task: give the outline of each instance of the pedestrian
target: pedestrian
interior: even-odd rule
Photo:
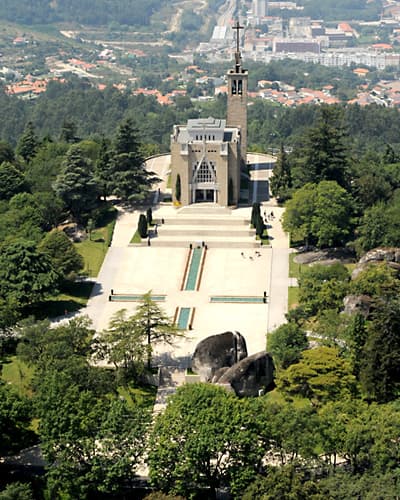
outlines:
[[[244,252],[241,252],[242,259],[243,258],[245,258]]]
[[[164,222],[164,218],[163,219],[162,217],[161,222],[163,225],[165,221]]]

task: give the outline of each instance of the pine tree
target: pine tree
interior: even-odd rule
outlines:
[[[92,172],[90,163],[83,155],[79,148],[74,147],[70,149],[64,162],[62,171],[55,181],[54,186],[55,191],[65,203],[74,218],[79,222],[85,222],[89,213],[95,206],[97,202],[98,192],[98,188]]]
[[[344,188],[348,187],[348,174],[349,166],[348,159],[347,132],[343,122],[343,112],[342,108],[331,106],[321,106],[316,124],[308,130],[303,139],[303,146],[295,152],[294,156],[298,157],[296,169],[293,173],[297,186],[302,186],[308,182],[317,183],[326,180],[335,181]]]
[[[30,120],[26,126],[23,134],[19,139],[17,147],[17,153],[22,156],[25,161],[28,162],[36,155],[39,145],[39,141],[37,137],[33,124]]]
[[[96,163],[95,170],[95,176],[98,187],[102,197],[106,200],[107,196],[111,195],[113,183],[113,174],[114,166],[111,152],[108,143],[103,136],[100,146],[99,158]]]
[[[152,184],[159,180],[153,173],[146,170],[144,159],[140,151],[139,144],[137,140],[137,133],[133,125],[132,120],[128,119],[119,126],[114,144],[114,149],[112,153],[113,169],[112,185],[114,194],[120,198],[123,202],[133,203],[143,201],[146,197]]]
[[[280,151],[278,155],[276,163],[274,167],[273,174],[270,183],[270,188],[272,195],[282,202],[289,198],[290,194],[290,189],[292,186],[292,181],[291,168],[283,144],[281,144]]]

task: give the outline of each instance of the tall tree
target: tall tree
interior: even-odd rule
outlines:
[[[176,179],[175,188],[175,198],[179,203],[181,200],[181,179],[180,174],[178,174]]]
[[[2,381],[0,381],[0,453],[3,455],[18,451],[32,442],[32,433],[28,431],[32,417],[32,410],[30,402],[27,399],[20,396],[11,388]]]
[[[300,358],[301,352],[305,350],[308,346],[308,342],[306,334],[296,323],[289,323],[282,325],[272,332],[267,337],[267,350],[272,354],[275,366],[285,369],[292,364],[298,362]]]
[[[173,346],[175,340],[183,335],[182,334],[173,323],[173,322],[156,302],[151,299],[151,292],[147,292],[143,297],[141,303],[138,307],[135,314],[132,319],[137,324],[136,329],[147,342],[148,360],[148,368],[150,368],[152,351],[152,345],[165,343]]]
[[[272,177],[270,181],[270,189],[273,196],[277,198],[281,202],[283,202],[290,197],[290,190],[292,186],[292,180],[291,167],[286,153],[282,142],[280,149],[274,168]]]
[[[0,200],[8,200],[18,193],[25,191],[27,187],[24,175],[12,164],[6,161],[0,164]]]
[[[63,164],[62,172],[58,175],[54,185],[54,191],[58,194],[70,211],[72,215],[77,221],[82,222],[86,221],[90,212],[95,206],[97,202],[98,191],[96,182],[93,175],[91,166],[88,160],[82,154],[78,148],[70,149]]]
[[[33,124],[30,120],[26,126],[23,134],[19,139],[16,150],[18,154],[22,156],[25,161],[28,162],[35,156],[38,150],[39,146],[39,141]]]
[[[132,202],[143,201],[146,197],[152,184],[158,180],[154,174],[146,170],[144,160],[140,151],[140,147],[137,138],[137,132],[134,127],[132,120],[128,119],[120,125],[114,143],[114,150],[112,155],[113,167],[113,193],[125,202]]]
[[[132,316],[128,318],[126,308],[116,312],[112,317],[109,323],[109,328],[103,332],[98,339],[97,348],[97,357],[111,363],[118,369],[122,369],[124,376],[135,375],[143,371],[146,355],[146,349],[142,333],[137,327],[138,325]]]
[[[334,181],[323,181],[318,184],[306,184],[301,188],[294,192],[292,199],[287,202],[285,212],[283,216],[283,228],[291,234],[292,241],[297,242],[303,241],[307,244],[311,243],[321,247],[326,247],[343,244],[349,237],[351,233],[351,218],[353,211],[353,204],[350,195]]]
[[[113,175],[114,165],[112,159],[112,154],[108,143],[104,137],[103,137],[101,141],[100,148],[99,157],[95,165],[95,177],[98,187],[100,193],[104,200],[111,194],[113,187]]]
[[[152,485],[164,492],[181,495],[188,499],[196,492],[207,489],[213,497],[217,488],[229,486],[233,494],[239,495],[255,476],[255,472],[260,464],[263,452],[257,445],[256,427],[250,423],[252,413],[247,401],[238,399],[224,389],[210,384],[188,384],[179,388],[171,398],[165,411],[158,416],[151,434],[148,461],[150,468],[150,478]]]
[[[57,282],[57,274],[53,268],[49,258],[43,253],[38,251],[35,244],[32,242],[18,239],[8,244],[3,245],[0,255],[0,297],[6,300],[12,300],[23,306],[37,303],[44,299],[50,294],[55,293]]]
[[[54,268],[60,277],[61,282],[72,277],[77,273],[83,269],[84,265],[83,257],[78,253],[74,245],[63,231],[54,230],[46,234],[46,235],[37,248],[47,255],[50,259]]]
[[[363,359],[360,372],[360,378],[365,395],[371,400],[382,402],[386,402],[394,399],[399,396],[400,392],[400,300],[396,297],[380,303],[375,312],[374,317],[368,328],[368,337],[364,349]]]
[[[286,370],[279,372],[276,383],[279,389],[287,396],[292,397],[298,395],[305,397],[318,402],[325,402],[331,400],[347,398],[356,393],[356,382],[355,378],[352,374],[349,362],[341,358],[337,349],[329,347],[321,347],[304,351],[299,362],[290,366]]]
[[[319,111],[315,126],[309,129],[305,135],[304,139],[304,143],[300,151],[295,151],[295,157],[299,158],[297,167],[293,173],[296,185],[301,186],[308,182],[335,181],[342,187],[347,187],[348,183],[348,161],[347,132],[344,123],[344,115],[343,108],[323,105],[319,109]]]

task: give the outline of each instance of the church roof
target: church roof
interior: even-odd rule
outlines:
[[[209,117],[207,118],[189,119],[186,126],[174,126],[175,131],[174,136],[176,141],[181,144],[193,142],[201,142],[205,141],[210,142],[230,142],[239,135],[239,129],[236,127],[227,127],[225,119]]]
[[[224,129],[226,125],[226,119],[219,119],[211,117],[206,118],[189,119],[187,123],[187,130],[193,130],[214,129],[212,130],[220,129]]]

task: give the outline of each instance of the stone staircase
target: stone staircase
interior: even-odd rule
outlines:
[[[185,370],[175,367],[160,367],[160,379],[156,397],[155,402],[153,409],[153,418],[165,409],[167,403],[168,397],[175,393],[177,388],[185,383]]]
[[[204,203],[200,206],[192,205],[181,209],[175,214],[169,216],[163,219],[164,223],[157,227],[157,235],[151,238],[151,246],[176,247],[189,247],[191,243],[194,246],[204,243],[209,248],[259,248],[260,242],[256,240],[255,234],[255,230],[250,228],[250,223],[244,216],[232,215],[232,211],[224,207],[213,206]]]

